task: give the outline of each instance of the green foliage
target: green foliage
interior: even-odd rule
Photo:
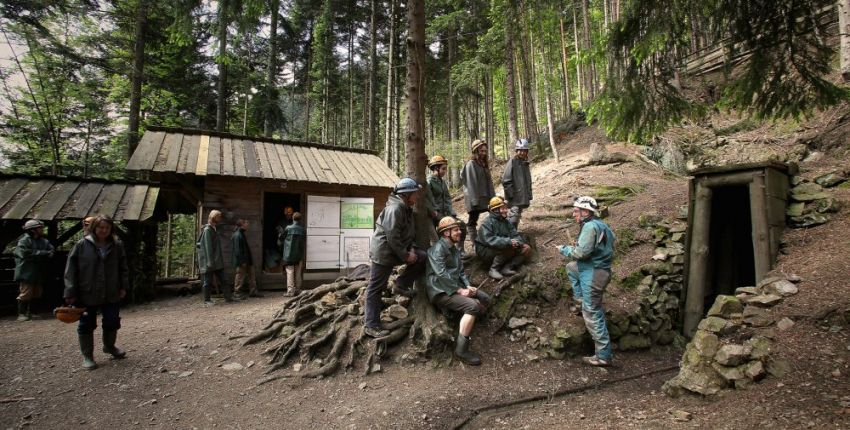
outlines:
[[[635,231],[633,228],[625,227],[614,231],[616,239],[614,253],[616,259],[627,253],[633,246],[637,244],[635,241]]]
[[[609,206],[617,204],[627,200],[629,198],[642,192],[645,187],[641,185],[626,185],[622,186],[604,185],[598,185],[593,188],[592,195],[600,205],[605,205]]]
[[[622,289],[627,290],[635,290],[645,276],[640,270],[638,270],[629,274],[625,277],[619,280],[619,285]]]
[[[166,259],[169,259],[169,277],[191,277],[194,271],[195,259],[196,225],[196,217],[192,215],[174,215],[171,224],[171,234],[172,240],[171,244],[170,259],[168,254],[166,245],[168,234],[167,222],[161,222],[158,229],[157,246],[157,257],[159,272],[158,276],[166,277]]]
[[[608,70],[605,90],[588,110],[590,120],[598,120],[610,136],[641,143],[686,119],[699,119],[706,113],[708,106],[705,101],[689,98],[679,85],[679,74],[689,58],[678,54],[690,50],[691,36],[697,27],[704,29],[711,43],[716,43],[725,49],[724,63],[728,84],[716,106],[750,112],[756,118],[795,118],[848,99],[848,91],[827,81],[833,49],[822,36],[828,20],[819,18],[820,11],[834,2],[827,0],[731,1],[709,0],[690,0],[671,2],[656,0],[626,2],[621,20],[612,28],[607,49],[612,66]],[[739,71],[733,72],[735,61],[745,58]]]

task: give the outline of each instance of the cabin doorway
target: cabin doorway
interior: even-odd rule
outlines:
[[[285,212],[286,207],[291,207],[294,212],[302,212],[301,194],[285,193],[265,192],[263,200],[263,239],[264,271],[268,273],[277,273],[281,272],[280,262],[281,252],[278,242],[278,238],[280,231],[290,222],[286,219]]]

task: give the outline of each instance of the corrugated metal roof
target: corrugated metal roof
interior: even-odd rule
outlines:
[[[158,187],[145,184],[121,183],[44,177],[0,176],[0,219],[28,219],[51,220],[78,219],[101,214],[109,215],[117,221],[145,221],[153,215],[159,191]]]
[[[149,128],[142,137],[137,148],[126,167],[127,171],[152,172],[167,172],[205,176],[215,175],[311,182],[389,188],[394,187],[400,178],[372,151],[299,142],[246,137],[199,130],[164,128]]]

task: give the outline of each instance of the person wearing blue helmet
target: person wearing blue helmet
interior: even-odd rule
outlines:
[[[528,155],[530,146],[527,139],[519,139],[515,144],[515,156],[510,159],[505,168],[502,179],[506,202],[509,209],[508,219],[514,227],[518,227],[521,217],[522,211],[526,208],[528,208],[533,197],[532,192],[532,183]]]
[[[380,324],[381,296],[387,284],[394,267],[406,263],[406,268],[396,280],[392,292],[409,296],[416,295],[413,286],[414,281],[424,273],[427,259],[426,252],[415,247],[415,234],[413,208],[419,200],[421,187],[416,181],[410,178],[403,178],[399,182],[388,199],[386,206],[378,216],[370,242],[369,252],[371,261],[370,280],[366,290],[364,326],[364,333],[369,336],[379,338],[389,335],[389,331],[382,328]]]

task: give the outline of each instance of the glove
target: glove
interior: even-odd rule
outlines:
[[[559,252],[566,257],[569,257],[572,251],[573,247],[571,246],[566,245],[562,245],[558,247]]]

